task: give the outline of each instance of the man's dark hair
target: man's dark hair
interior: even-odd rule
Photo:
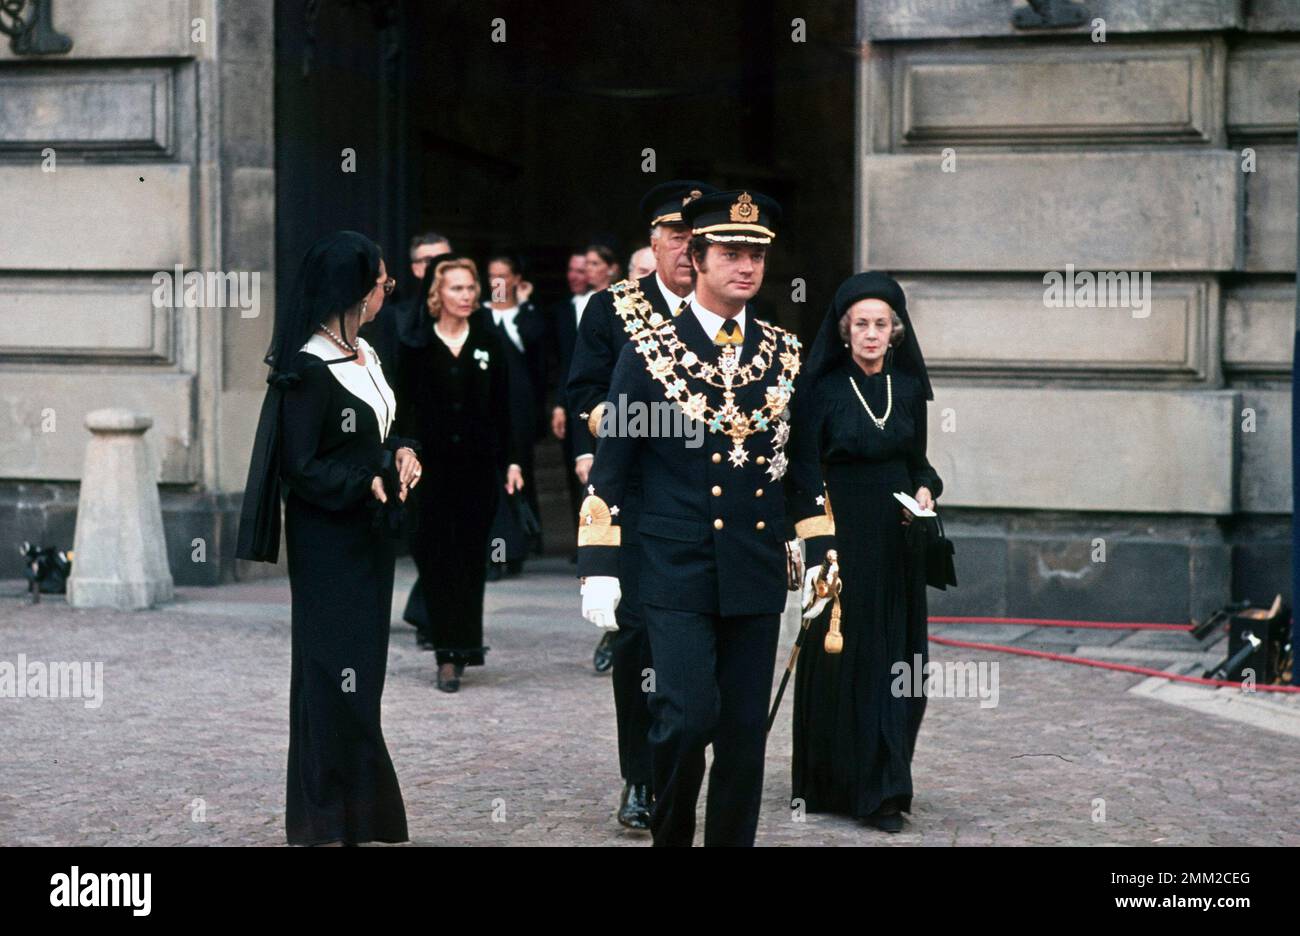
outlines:
[[[516,276],[521,274],[522,266],[520,259],[517,254],[507,251],[498,251],[491,254],[486,262],[488,266],[495,262],[499,262],[507,264],[510,268],[511,274]]]
[[[409,247],[409,254],[413,256],[415,252],[419,247],[427,245],[435,246],[445,244],[450,248],[450,243],[447,237],[439,233],[432,231],[428,231],[412,237]]]
[[[708,248],[712,242],[704,235],[693,235],[688,245],[688,254],[694,265],[696,265],[702,268],[704,265],[704,259],[707,252]]]

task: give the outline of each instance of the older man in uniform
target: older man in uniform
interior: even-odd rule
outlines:
[[[594,435],[618,355],[636,333],[672,318],[686,307],[693,290],[693,270],[686,254],[691,234],[681,219],[682,204],[718,190],[704,181],[678,180],[654,186],[642,199],[639,209],[648,227],[656,270],[639,280],[623,280],[594,295],[583,312],[568,383],[569,412],[580,414],[574,425],[575,473],[585,486],[596,447]],[[620,769],[625,783],[617,820],[629,829],[648,830],[653,802],[651,757],[648,736],[651,722],[644,682],[651,667],[650,645],[644,630],[637,592],[637,574],[640,564],[635,535],[635,517],[639,504],[640,479],[634,473],[627,480],[622,527],[626,532],[620,577],[623,583],[622,601],[617,611],[616,630],[605,636],[612,656],[612,677],[618,727]]]
[[[641,478],[641,507],[638,521],[640,597],[652,651],[654,684],[650,697],[655,804],[651,824],[655,845],[692,845],[707,745],[713,745],[704,845],[753,845],[760,807],[769,701],[781,615],[786,604],[789,532],[806,539],[810,578],[816,576],[835,532],[825,502],[814,437],[801,430],[795,383],[800,369],[799,340],[792,334],[747,314],[746,305],[758,292],[780,207],[770,198],[747,190],[704,195],[682,206],[683,221],[693,229],[688,253],[696,274],[695,293],[687,311],[639,334],[620,353],[597,430],[600,440],[579,519],[579,573],[583,578],[583,615],[601,627],[613,623],[626,573],[624,529],[630,478]],[[707,428],[707,433],[683,432],[681,437],[619,434],[635,410],[668,403]]]

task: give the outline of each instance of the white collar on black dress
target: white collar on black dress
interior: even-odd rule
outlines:
[[[364,350],[366,365],[360,366],[354,361],[335,364],[327,368],[337,381],[347,390],[368,404],[374,412],[379,430],[381,443],[386,439],[393,423],[396,405],[394,395],[386,380],[379,360],[373,349],[366,340],[358,337],[356,342]],[[314,334],[301,349],[327,362],[343,357],[343,350],[321,334]]]

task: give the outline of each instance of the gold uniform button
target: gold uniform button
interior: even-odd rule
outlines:
[[[722,494],[722,490],[720,486],[716,485],[712,487],[711,492],[713,496],[719,496]]]
[[[764,530],[766,525],[764,521],[758,521],[756,524],[756,529],[760,531]]]
[[[756,460],[758,465],[762,465],[766,464],[767,459],[763,456],[758,456]]]
[[[712,462],[716,464],[720,463],[722,459],[721,453],[714,453],[712,456]]]
[[[755,494],[756,497],[762,497],[764,494],[764,490],[760,488],[761,489],[756,489]]]
[[[713,524],[714,528],[720,530],[723,528],[724,524],[723,519],[719,518],[715,519]]]

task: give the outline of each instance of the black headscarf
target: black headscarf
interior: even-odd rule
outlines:
[[[885,370],[907,374],[918,380],[928,401],[933,399],[933,393],[918,339],[907,312],[905,295],[900,285],[888,275],[877,272],[865,272],[851,276],[840,284],[831,303],[803,370],[812,383],[851,359],[851,352],[840,335],[839,324],[842,317],[854,303],[864,299],[880,299],[890,306],[904,326],[904,336],[901,344],[889,348],[886,353]]]
[[[342,339],[350,343],[356,338],[347,334],[344,312],[356,306],[373,289],[379,274],[380,247],[368,238],[352,231],[340,231],[319,240],[309,249],[302,264],[288,304],[277,309],[273,341],[264,360],[269,367],[268,388],[261,411],[242,506],[236,554],[238,558],[275,563],[278,559],[280,532],[281,488],[279,453],[281,434],[281,403],[284,390],[300,383],[302,374],[294,359],[322,322],[339,314]],[[309,367],[356,360],[355,354],[327,361],[313,362]]]

